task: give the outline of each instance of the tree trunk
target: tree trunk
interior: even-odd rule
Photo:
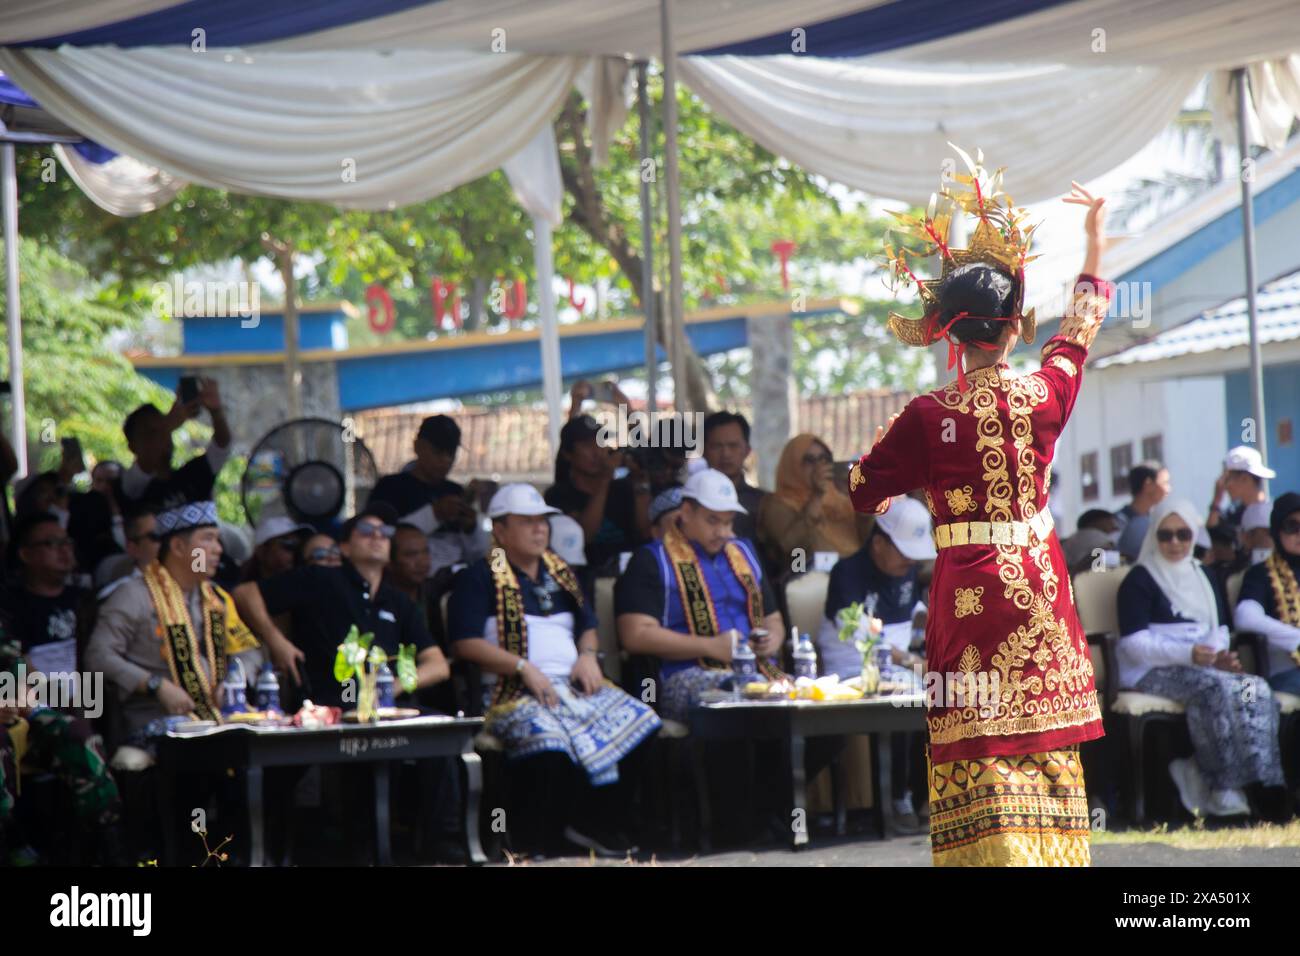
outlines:
[[[647,304],[641,301],[641,282],[643,259],[634,248],[621,224],[610,220],[606,212],[602,195],[595,179],[590,148],[585,139],[586,111],[580,96],[573,92],[556,122],[556,142],[572,145],[571,160],[561,148],[561,172],[564,188],[575,201],[568,217],[610,253],[619,266],[644,312]],[[711,411],[717,407],[717,399],[706,367],[687,339],[684,349],[687,395],[676,397],[676,410]],[[657,339],[670,356],[672,351],[667,332],[665,295],[656,276],[652,307]]]

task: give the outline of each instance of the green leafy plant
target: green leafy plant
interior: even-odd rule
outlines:
[[[882,638],[882,628],[879,620],[866,613],[861,602],[852,602],[838,613],[837,620],[839,626],[838,639],[843,642],[852,641],[862,657],[864,666],[871,663],[873,655]]]
[[[352,625],[337,650],[334,668],[334,678],[344,685],[355,678],[357,685],[357,713],[359,722],[370,722],[377,719],[377,680],[380,667],[389,662],[389,657],[382,647],[373,645],[374,636],[372,632],[361,633],[356,625]],[[401,643],[395,662],[395,677],[405,692],[413,692],[417,685],[417,672],[415,660],[415,645]]]

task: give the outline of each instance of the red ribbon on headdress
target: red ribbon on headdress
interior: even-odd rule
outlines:
[[[963,392],[967,390],[968,384],[964,374],[964,358],[966,347],[971,346],[987,351],[996,351],[1001,347],[997,344],[978,341],[968,342],[956,342],[951,338],[950,330],[955,323],[964,318],[973,318],[994,321],[1008,321],[1019,316],[999,317],[972,316],[965,311],[956,313],[950,321],[941,329],[935,330],[933,326],[938,313],[932,313],[926,318],[930,324],[929,342],[933,343],[941,338],[948,340],[949,348],[947,370],[957,367],[957,379],[959,390]]]

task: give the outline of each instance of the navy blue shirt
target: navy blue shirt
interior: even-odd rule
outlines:
[[[869,542],[855,553],[838,561],[831,570],[823,615],[833,622],[840,611],[853,602],[859,602],[885,625],[910,621],[919,598],[917,583],[917,570],[914,565],[905,575],[897,577],[886,575],[878,569],[871,557]]]
[[[448,635],[451,641],[485,637],[486,622],[497,614],[496,592],[488,557],[472,563],[455,577],[448,607]],[[521,589],[525,615],[544,617],[567,612],[574,615],[574,641],[587,631],[597,627],[596,615],[589,602],[579,604],[570,593],[555,580],[542,562],[537,580],[532,579],[517,566],[511,564]]]
[[[1174,612],[1169,600],[1144,565],[1135,565],[1121,583],[1118,593],[1118,614],[1120,635],[1125,636],[1147,629],[1150,624],[1182,623],[1187,620]],[[1215,598],[1219,624],[1231,625],[1232,619],[1227,610],[1224,590],[1219,579],[1204,566],[1198,563],[1198,568],[1209,579]]]

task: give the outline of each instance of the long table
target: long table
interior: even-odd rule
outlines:
[[[374,780],[377,863],[388,866],[392,862],[389,801],[391,761],[399,760],[459,756],[464,786],[464,839],[468,860],[475,865],[487,862],[478,835],[479,802],[482,789],[481,763],[472,741],[483,726],[483,718],[425,716],[368,724],[339,724],[318,728],[274,727],[228,724],[191,732],[170,732],[159,740],[160,803],[164,821],[172,822],[176,774],[187,772],[209,772],[226,766],[244,770],[250,832],[250,866],[264,866],[263,771],[264,767],[370,763]],[[175,862],[174,826],[164,826],[168,862]]]
[[[718,739],[777,739],[787,743],[792,809],[807,817],[805,742],[808,737],[860,735],[871,736],[873,795],[882,836],[888,835],[892,819],[891,782],[891,754],[887,734],[926,730],[924,694],[916,693],[877,696],[848,701],[764,700],[723,697],[707,698],[690,711],[689,720],[692,735],[701,740]],[[792,827],[792,850],[809,843],[808,826]],[[837,830],[843,830],[843,808],[837,793]],[[701,820],[702,841],[707,850],[708,820]]]

